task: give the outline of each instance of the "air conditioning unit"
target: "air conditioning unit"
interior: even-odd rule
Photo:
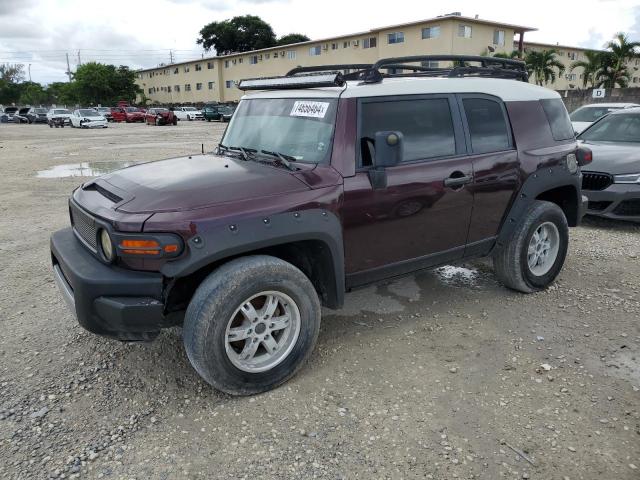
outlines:
[[[328,50],[328,44],[323,44],[322,49],[322,50],[326,50],[324,51]]]
[[[355,47],[359,46],[359,40],[354,40],[353,42],[353,46]]]

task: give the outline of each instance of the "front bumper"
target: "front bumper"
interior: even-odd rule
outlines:
[[[599,191],[582,190],[589,200],[587,211],[587,215],[594,215],[617,220],[640,222],[640,185],[628,184],[614,184],[603,190]]]
[[[106,120],[96,120],[98,121],[93,121],[85,122],[87,121],[80,122],[80,127],[83,128],[106,128],[108,123]]]
[[[105,264],[92,255],[77,239],[71,227],[53,233],[50,242],[54,277],[64,299],[82,327],[93,333],[126,341],[152,341],[162,328],[173,325],[177,322],[164,315],[163,295],[163,276],[158,273],[140,272],[128,270]]]

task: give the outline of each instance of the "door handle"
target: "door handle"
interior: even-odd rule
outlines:
[[[460,176],[452,176],[457,174],[455,173],[461,174],[461,172],[456,172],[444,180],[444,187],[459,187],[472,182],[473,178],[472,176],[468,176],[464,175]]]

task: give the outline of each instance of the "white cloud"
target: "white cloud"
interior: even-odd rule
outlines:
[[[79,49],[82,61],[96,60],[117,64],[126,64],[134,68],[146,67],[169,61],[169,49],[174,51],[174,59],[185,60],[198,57],[202,52],[196,41],[200,29],[207,23],[246,14],[258,15],[271,24],[278,36],[293,32],[306,34],[311,38],[321,38],[431,17],[457,10],[468,16],[478,14],[481,18],[534,27],[540,31],[526,33],[525,40],[585,46],[599,48],[618,31],[628,31],[636,40],[640,34],[640,3],[636,0],[581,0],[579,8],[572,2],[541,0],[516,4],[511,0],[478,3],[472,0],[458,0],[454,6],[445,8],[419,0],[395,0],[393,4],[360,0],[320,0],[314,3],[307,0],[115,0],[104,2],[88,2],[84,0],[0,0],[0,62],[30,63],[33,81],[47,82],[66,79],[66,52],[70,54],[71,67],[75,67]]]

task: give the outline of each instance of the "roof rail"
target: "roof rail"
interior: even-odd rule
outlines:
[[[340,64],[297,67],[289,71],[285,76],[247,79],[241,80],[237,87],[243,90],[260,90],[343,86],[346,80],[360,80],[366,83],[380,83],[384,78],[401,77],[477,77],[511,79],[529,82],[525,63],[519,60],[502,58],[467,55],[419,55],[417,56],[393,57],[378,60],[375,64]],[[450,67],[430,67],[427,62],[452,62]],[[353,72],[342,73],[346,70],[354,70]],[[411,65],[418,62],[420,65]]]

